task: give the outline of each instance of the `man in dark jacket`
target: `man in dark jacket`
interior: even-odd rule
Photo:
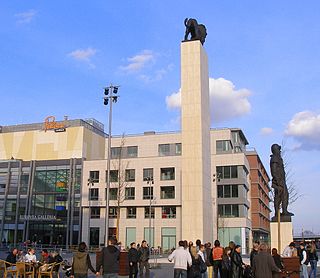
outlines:
[[[6,259],[6,261],[12,264],[16,264],[17,260],[18,249],[17,248],[13,248],[11,252],[8,255]]]
[[[276,265],[271,255],[267,250],[268,249],[266,244],[262,243],[259,248],[259,253],[254,257],[253,262],[252,270],[255,278],[272,278],[272,273],[275,272],[280,273],[281,271]]]
[[[85,242],[81,242],[79,245],[78,251],[74,253],[73,257],[73,261],[71,271],[71,278],[75,277],[76,278],[87,278],[88,273],[88,269],[89,269],[94,273],[98,275],[99,273],[95,271],[95,270],[92,266],[91,262],[90,257],[87,251],[87,247]]]
[[[138,252],[139,258],[139,266],[140,278],[142,278],[144,269],[145,267],[145,277],[148,278],[150,277],[150,268],[148,260],[149,260],[149,255],[150,253],[147,244],[146,240],[143,240],[141,246],[141,247]]]
[[[129,278],[137,278],[138,272],[138,259],[139,261],[138,250],[137,251],[136,246],[135,242],[132,242],[130,245],[131,248],[129,249],[128,253],[129,271]]]
[[[102,248],[101,255],[97,262],[97,272],[99,272],[102,266],[104,278],[118,278],[119,266],[120,250],[116,247],[117,241],[114,237],[110,237],[108,241],[108,246]]]

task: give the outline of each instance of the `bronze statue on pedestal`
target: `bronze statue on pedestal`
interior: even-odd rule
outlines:
[[[273,144],[271,147],[271,151],[272,153],[270,161],[270,167],[272,178],[272,188],[274,188],[274,201],[275,217],[271,220],[275,221],[277,219],[278,211],[282,208],[281,218],[285,221],[291,221],[291,216],[295,215],[287,210],[289,201],[289,194],[288,189],[286,183],[286,177],[283,160],[281,156],[281,146],[277,144]]]

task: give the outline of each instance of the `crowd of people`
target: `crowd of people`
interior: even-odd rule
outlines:
[[[294,243],[290,243],[285,249],[281,256],[275,247],[270,251],[268,245],[264,243],[254,242],[252,250],[250,253],[250,264],[245,264],[242,259],[241,252],[241,246],[231,241],[228,246],[223,248],[217,239],[212,248],[210,242],[203,245],[199,239],[194,247],[192,242],[182,241],[179,242],[179,247],[170,254],[168,258],[169,261],[174,261],[174,278],[239,278],[244,277],[249,278],[253,277],[258,278],[275,278],[282,277],[281,273],[288,274],[284,269],[283,261],[282,257],[298,257],[300,264],[300,271],[298,270],[297,274],[304,278],[316,278],[317,272],[317,265],[318,257],[314,241],[306,246],[302,242],[297,249]],[[310,262],[311,267],[310,272],[307,271],[307,266]]]
[[[219,240],[215,240],[213,246],[210,242],[203,244],[199,239],[194,243],[180,240],[177,248],[168,257],[169,262],[174,262],[174,278],[250,278],[278,278],[284,270],[283,257],[295,257],[299,258],[300,266],[300,276],[304,278],[316,278],[317,274],[317,245],[313,242],[306,245],[301,242],[298,247],[293,242],[286,246],[281,256],[275,247],[271,251],[265,243],[254,242],[252,250],[250,253],[250,264],[245,264],[242,259],[241,252],[241,246],[235,244],[232,240],[227,247],[222,247]],[[120,268],[120,247],[115,238],[111,237],[108,241],[108,246],[102,248],[100,255],[97,256],[96,269],[92,265],[87,247],[85,242],[80,243],[78,249],[73,255],[72,265],[70,273],[72,278],[87,278],[89,269],[98,276],[102,274],[104,278],[117,278]],[[129,278],[145,277],[150,278],[150,266],[149,264],[150,250],[147,243],[144,239],[141,244],[131,243],[128,251],[127,258],[129,271]],[[44,248],[38,260],[34,247],[28,249],[26,254],[14,247],[5,260],[9,263],[14,264],[18,262],[24,262],[42,265],[44,264],[59,263],[63,261],[61,255],[55,251],[49,252]],[[307,267],[310,263],[310,272],[308,273]]]

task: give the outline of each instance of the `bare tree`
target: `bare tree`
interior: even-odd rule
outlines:
[[[119,149],[119,154],[118,159],[113,162],[113,167],[117,172],[117,190],[116,207],[117,211],[116,230],[116,238],[119,239],[120,216],[120,211],[121,205],[124,201],[126,197],[125,195],[127,186],[129,185],[129,182],[127,182],[126,171],[127,170],[129,165],[129,161],[123,161],[123,152],[125,143],[125,139],[123,134],[122,137]]]

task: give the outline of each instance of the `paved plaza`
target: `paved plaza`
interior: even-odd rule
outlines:
[[[169,263],[166,256],[163,257],[161,257],[157,258],[156,262],[157,264],[155,268],[151,268],[151,273],[150,278],[154,278],[156,277],[160,278],[164,277],[168,278],[173,277],[173,263]],[[70,263],[72,259],[72,253],[70,252],[62,252],[61,254],[64,259],[69,261]],[[5,259],[7,255],[7,251],[0,251],[0,259]],[[90,255],[93,266],[97,265],[96,264],[95,254],[91,253]],[[318,265],[317,277],[320,277],[320,262],[319,260]],[[247,264],[249,264],[249,258],[247,257],[243,257],[243,261]],[[97,277],[89,271],[89,273],[88,278],[92,278]],[[152,258],[150,261],[151,267],[153,267],[155,262]],[[127,276],[118,276],[121,277],[129,277]]]

